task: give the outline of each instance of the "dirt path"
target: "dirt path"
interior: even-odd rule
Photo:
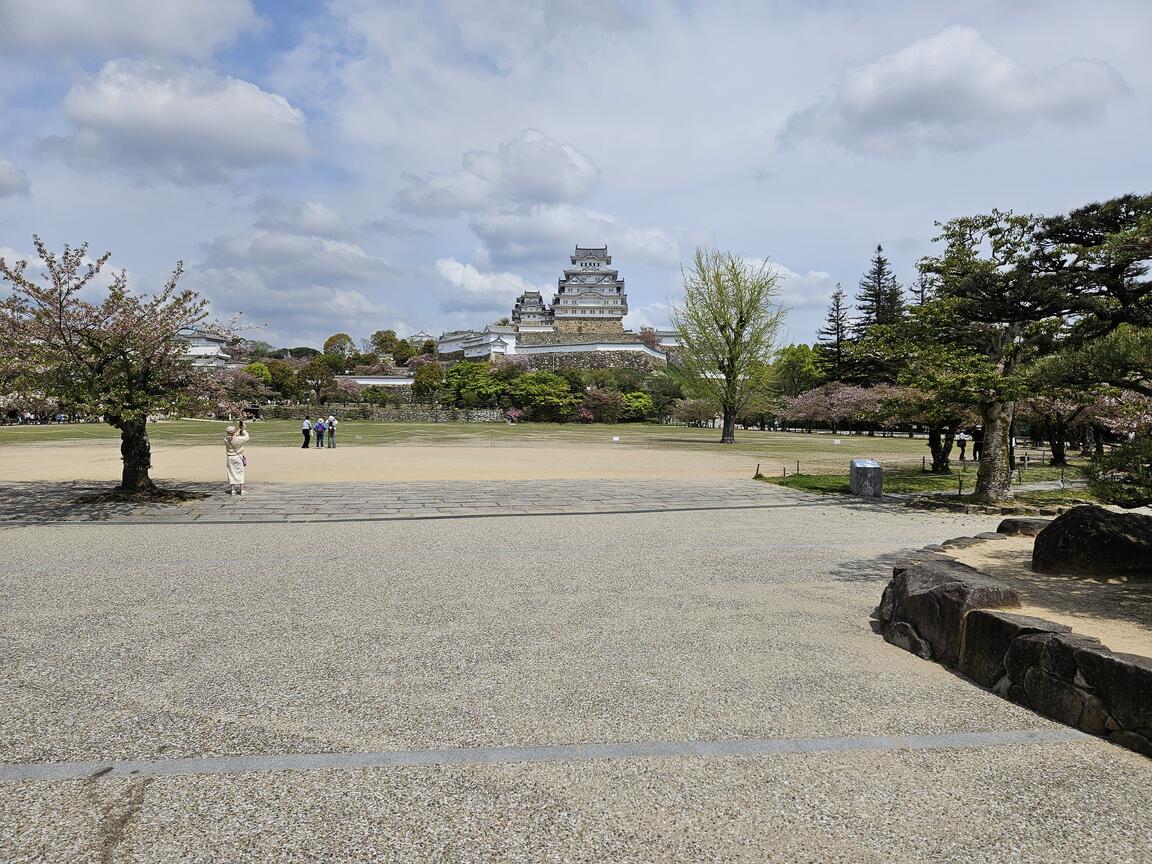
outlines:
[[[1077,632],[1098,638],[1114,651],[1152,656],[1152,582],[1120,579],[1096,580],[1072,576],[1040,574],[1031,571],[1032,537],[1012,537],[949,552],[953,557],[991,575],[1020,592],[1024,605],[1020,612],[1071,626]]]
[[[749,455],[650,449],[626,445],[542,447],[432,446],[348,446],[322,450],[252,445],[249,449],[248,482],[276,482],[280,483],[448,480],[613,479],[732,479],[752,477],[756,460]],[[0,478],[13,481],[117,480],[121,469],[118,442],[11,446],[0,449]],[[154,448],[152,477],[158,480],[197,481],[225,480],[223,447],[206,445],[167,447],[161,444]]]

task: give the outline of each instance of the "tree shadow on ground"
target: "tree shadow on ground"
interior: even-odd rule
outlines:
[[[178,488],[159,486],[155,495],[146,497],[125,495],[116,491],[114,484],[78,481],[65,483],[28,482],[0,484],[0,521],[106,521],[138,517],[172,510],[189,502],[206,498],[219,484],[185,483]]]
[[[1037,573],[1031,570],[1031,547],[998,549],[994,542],[981,546],[981,552],[988,560],[976,566],[1000,582],[1016,590],[1025,604],[1043,607],[1053,611],[1074,616],[1105,618],[1129,622],[1152,629],[1152,576],[1120,577],[1073,575]]]

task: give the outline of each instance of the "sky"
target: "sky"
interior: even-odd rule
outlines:
[[[410,333],[476,328],[509,314],[516,295],[533,287],[549,298],[574,246],[608,245],[630,296],[629,327],[665,326],[695,248],[707,245],[773,264],[788,317],[783,342],[812,341],[837,281],[852,295],[879,242],[906,285],[919,258],[932,251],[936,222],[998,208],[1051,214],[1130,192],[1152,192],[1152,51],[1152,3],[1142,0],[760,0],[756,2],[669,0],[432,0],[392,3],[377,0],[0,0],[0,257],[29,258],[34,233],[55,248],[87,242],[93,255],[107,250],[138,292],[158,290],[178,259],[187,268],[182,283],[207,297],[220,320],[239,312],[258,329],[247,335],[279,345],[317,345],[337,331],[361,340],[380,328]]]

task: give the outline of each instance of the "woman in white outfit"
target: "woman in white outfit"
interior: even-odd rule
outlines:
[[[225,447],[226,451],[226,463],[229,485],[229,495],[245,494],[245,479],[246,457],[244,453],[244,448],[249,438],[244,421],[239,420],[239,429],[230,425],[226,429]]]

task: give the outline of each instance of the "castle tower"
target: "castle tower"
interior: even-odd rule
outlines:
[[[514,326],[531,330],[538,330],[550,327],[553,323],[552,314],[545,304],[539,291],[527,291],[520,295],[516,301],[510,318]]]
[[[564,274],[559,280],[551,311],[557,332],[623,332],[622,320],[628,309],[623,280],[619,278],[617,270],[610,267],[612,260],[606,246],[589,248],[577,246],[571,260],[572,267],[564,269]]]

